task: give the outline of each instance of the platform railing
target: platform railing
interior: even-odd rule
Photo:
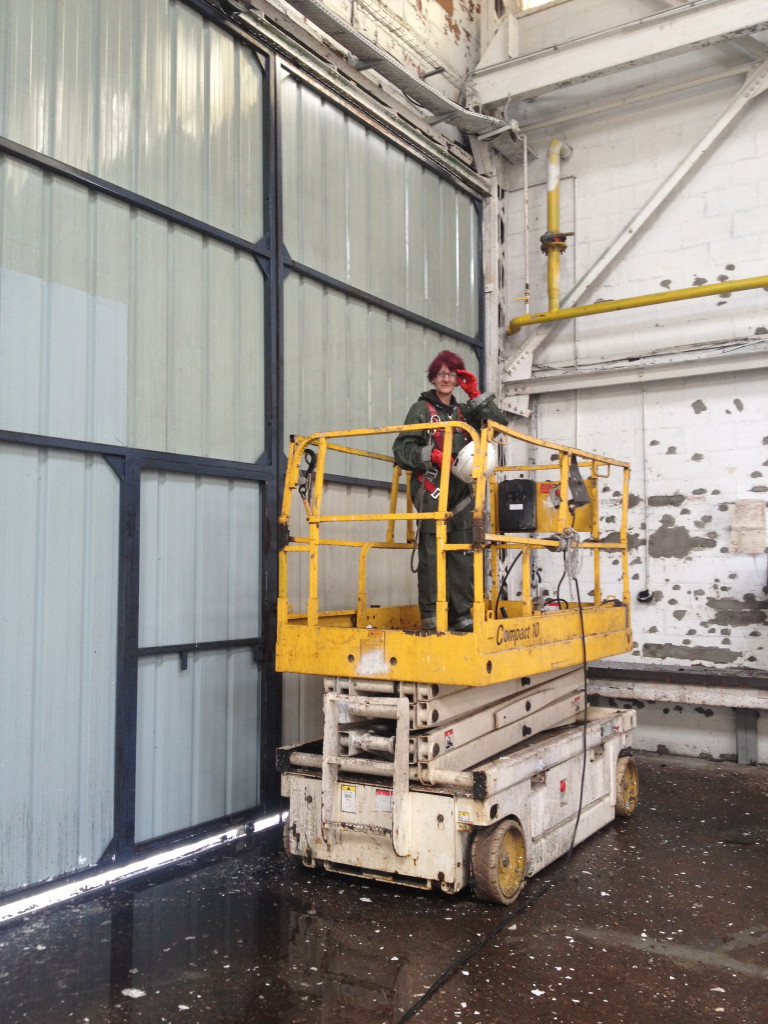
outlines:
[[[278,622],[301,618],[314,628],[327,616],[349,615],[350,625],[365,626],[372,612],[368,602],[368,562],[373,550],[407,551],[412,548],[419,522],[435,521],[437,560],[437,632],[448,630],[447,571],[446,554],[451,551],[471,551],[473,558],[474,587],[473,620],[476,627],[488,618],[529,616],[537,610],[531,584],[531,559],[536,550],[558,550],[573,554],[579,549],[592,555],[592,588],[587,608],[603,603],[600,554],[617,552],[621,560],[621,603],[629,604],[627,521],[629,498],[629,466],[625,462],[522,434],[502,424],[489,423],[479,432],[461,420],[440,422],[445,451],[451,451],[454,431],[462,431],[476,444],[472,474],[474,484],[473,535],[471,544],[448,544],[450,460],[444,462],[435,481],[440,489],[437,512],[415,510],[410,495],[410,473],[403,473],[391,456],[356,446],[355,439],[422,431],[426,438],[436,429],[433,423],[322,432],[291,439],[280,520],[281,535]],[[391,466],[388,512],[324,513],[329,454],[333,453]],[[498,485],[504,475],[517,474],[532,480],[551,478],[553,470],[560,498],[556,509],[547,513],[546,529],[531,534],[499,532]],[[346,611],[320,610],[320,552],[325,548],[359,550],[355,607]],[[621,472],[621,511],[617,540],[601,540],[597,482],[609,476],[614,468]],[[547,464],[535,461],[521,465],[500,465],[486,475],[490,447],[510,440],[554,453],[557,458]],[[308,556],[306,613],[295,611],[288,604],[289,563],[291,556],[302,553]],[[500,601],[502,557],[511,551],[521,552],[521,602]],[[322,535],[328,524],[382,523],[382,539],[368,540],[335,539]],[[572,463],[588,473],[587,483],[591,501],[579,512],[569,500],[569,476]],[[293,497],[297,490],[303,504],[307,531],[305,536],[291,536],[290,522]],[[405,541],[396,540],[396,523],[405,524]],[[386,616],[379,612],[377,622],[387,628]],[[359,480],[371,479],[372,472],[362,471]],[[389,628],[398,628],[393,619]]]

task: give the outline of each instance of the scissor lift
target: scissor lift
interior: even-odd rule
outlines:
[[[531,438],[494,423],[477,432],[466,424],[446,423],[445,430],[463,429],[475,443],[473,541],[468,546],[447,543],[447,464],[441,469],[439,511],[429,514],[415,511],[401,473],[381,447],[405,427],[323,433],[292,440],[281,519],[282,534],[276,666],[280,671],[324,676],[324,739],[281,749],[277,758],[290,808],[285,827],[286,851],[309,866],[457,893],[472,881],[477,896],[510,903],[527,878],[619,814],[631,813],[637,800],[637,776],[630,752],[634,713],[586,709],[585,668],[587,661],[627,651],[631,645],[628,600],[627,543],[628,466],[614,460]],[[416,606],[370,604],[367,577],[371,552],[410,552],[419,519],[437,522],[437,631],[422,631]],[[350,478],[326,472],[330,457],[390,465],[389,511],[328,514],[323,506],[328,481]],[[591,600],[575,605],[531,592],[531,561],[535,551],[562,551],[567,565],[588,553],[592,560]],[[472,632],[458,635],[448,630],[445,554],[453,549],[472,553],[475,585]],[[336,551],[359,557],[355,608],[321,610],[321,569]],[[509,441],[545,448],[557,464],[501,465],[487,476],[488,446]],[[618,538],[601,539],[597,480],[620,473],[621,514]],[[600,557],[620,562],[621,596],[602,596]],[[505,561],[513,551],[522,562],[517,599],[509,600]],[[304,609],[295,611],[288,599],[297,593],[293,561],[303,558]],[[306,536],[291,536],[291,514],[298,495],[307,525]],[[340,527],[363,523],[370,532],[365,539],[339,535]],[[356,446],[367,436],[369,448]]]

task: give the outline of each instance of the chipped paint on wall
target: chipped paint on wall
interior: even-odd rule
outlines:
[[[732,664],[739,660],[739,655],[736,651],[715,647],[695,647],[692,643],[688,646],[671,644],[650,644],[642,644],[642,653],[644,657],[656,659],[673,659],[696,665],[707,664],[721,665]]]
[[[659,527],[648,539],[649,555],[654,558],[687,558],[693,550],[717,547],[716,533],[704,537],[692,535],[685,526],[676,525],[674,518],[665,514]]]
[[[396,4],[382,0],[356,0],[351,4],[346,0],[323,0],[327,8],[392,57],[418,78],[428,77],[430,86],[455,101],[465,103],[464,90],[469,74],[477,62],[481,46],[479,26],[482,9],[478,0],[401,0]],[[273,5],[294,21],[297,17],[295,9],[281,0],[271,0]],[[393,91],[402,100],[401,93],[376,75],[377,84],[386,92]],[[308,21],[302,18],[302,26],[313,34],[327,41]]]
[[[706,604],[714,613],[711,619],[704,621],[702,625],[744,626],[751,625],[759,625],[764,626],[768,621],[768,600],[762,600],[749,592],[740,599],[725,597],[712,597],[707,599]]]
[[[678,507],[685,501],[685,495],[679,494],[673,495],[649,495],[648,502],[649,507],[671,506]]]

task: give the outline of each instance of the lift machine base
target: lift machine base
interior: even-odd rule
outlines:
[[[588,709],[586,722],[547,731],[467,771],[434,770],[432,784],[419,781],[418,766],[407,766],[403,782],[393,761],[386,774],[381,773],[382,762],[366,762],[361,758],[341,769],[323,757],[321,742],[281,748],[282,787],[290,805],[284,833],[286,852],[307,867],[454,894],[470,886],[478,898],[507,905],[515,900],[526,880],[614,819],[632,813],[637,799],[637,774],[631,755],[631,740],[636,718],[634,710]]]

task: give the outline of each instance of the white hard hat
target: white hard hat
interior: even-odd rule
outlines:
[[[459,479],[466,483],[471,482],[475,450],[474,442],[470,441],[459,452],[451,468],[451,472]],[[491,443],[487,448],[486,465],[486,475],[491,475],[498,466],[498,457],[496,445]]]

